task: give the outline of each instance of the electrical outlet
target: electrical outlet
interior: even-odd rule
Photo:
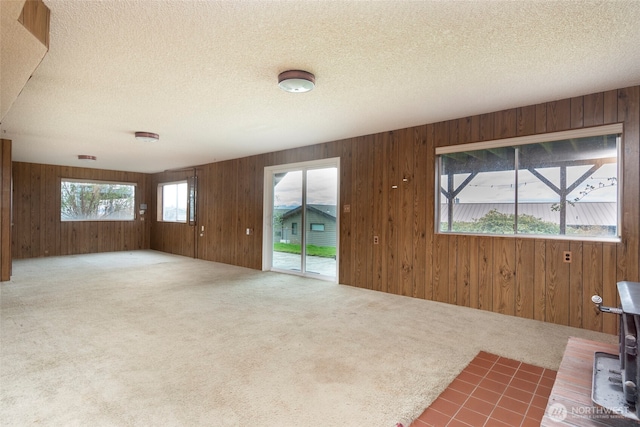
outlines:
[[[379,236],[373,236],[373,244],[375,245],[379,244]]]
[[[566,263],[571,263],[571,257],[572,253],[569,251],[564,251],[563,254],[563,261]]]

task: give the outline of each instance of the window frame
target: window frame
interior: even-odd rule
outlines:
[[[622,122],[614,124],[540,134],[455,145],[439,147],[435,147],[435,162],[434,211],[435,215],[434,230],[435,234],[450,235],[463,235],[489,237],[524,238],[610,242],[620,242],[622,229],[623,181],[624,169],[623,126]],[[444,231],[440,229],[441,219],[441,185],[442,155],[472,151],[485,150],[509,147],[521,147],[530,144],[536,144],[548,142],[555,142],[572,139],[602,136],[616,135],[617,160],[616,173],[617,185],[616,208],[617,212],[616,219],[616,236],[593,236],[566,234],[530,234],[518,233],[517,228],[513,233],[505,234],[483,233],[452,231]],[[518,164],[514,168],[514,182],[517,187]],[[513,205],[517,216],[518,194],[517,190]]]
[[[137,182],[130,182],[114,181],[90,179],[69,178],[61,177],[59,181],[60,186],[58,192],[60,204],[60,215],[59,217],[61,222],[126,222],[135,221],[137,218],[136,204],[138,196],[137,186]],[[113,185],[129,186],[133,187],[132,214],[132,218],[107,218],[67,219],[63,218],[62,207],[62,189],[65,182],[68,182],[84,184]]]
[[[310,223],[310,231],[319,232],[324,232],[325,230],[325,223]],[[314,229],[314,226],[321,226],[321,229]]]
[[[191,218],[189,210],[190,200],[190,195],[191,193],[189,179],[176,180],[178,181],[162,182],[158,183],[157,188],[157,200],[156,221],[159,222],[169,223],[186,224],[190,223]],[[184,200],[185,206],[185,220],[168,220],[164,219],[164,186],[176,185],[176,191],[179,184],[186,184],[186,195]],[[177,191],[176,194],[178,196]]]

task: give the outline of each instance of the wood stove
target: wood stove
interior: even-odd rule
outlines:
[[[595,404],[609,411],[634,420],[639,420],[638,413],[640,406],[638,387],[640,383],[640,358],[638,358],[638,333],[640,329],[640,283],[623,281],[617,283],[618,292],[621,303],[621,308],[606,307],[602,305],[602,297],[595,295],[591,299],[603,313],[611,313],[619,315],[620,320],[619,345],[619,355],[614,355],[602,352],[595,352],[592,389],[592,399]]]

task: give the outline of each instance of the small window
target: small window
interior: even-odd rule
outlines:
[[[297,235],[298,233],[298,224],[294,222],[294,223],[291,224],[291,234],[293,235]]]
[[[134,210],[136,183],[120,183],[97,181],[61,179],[61,221],[130,221],[135,219]]]
[[[310,225],[310,229],[311,231],[315,231],[324,232],[325,230],[325,224],[321,223],[311,223]]]
[[[440,233],[461,233],[499,235],[561,236],[565,237],[614,239],[619,237],[619,213],[620,193],[619,178],[621,125],[612,125],[594,128],[456,146],[436,148],[439,181],[438,228]]]
[[[176,222],[187,223],[188,190],[188,185],[187,181],[178,181],[180,182],[163,183],[158,185],[158,221],[169,222]]]

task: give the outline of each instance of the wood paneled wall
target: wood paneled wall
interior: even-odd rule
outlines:
[[[205,226],[204,236],[198,237],[198,258],[232,264],[255,269],[262,269],[262,240],[264,167],[274,165],[300,162],[309,160],[333,157],[339,157],[339,143],[324,144],[228,161],[206,165],[198,171],[199,193],[199,226]],[[250,235],[245,234],[247,227],[253,231]]]
[[[524,239],[434,235],[433,255],[427,261],[433,266],[431,290],[427,286],[426,294],[435,300],[555,323],[613,333],[616,329],[617,320],[615,316],[602,316],[595,309],[589,298],[594,294],[599,294],[613,305],[616,300],[616,282],[622,280],[639,281],[638,262],[638,241],[640,217],[639,155],[640,137],[637,126],[640,122],[639,87],[611,91],[429,125],[427,132],[429,145],[440,146],[557,131],[618,122],[624,123],[623,147],[624,154],[622,243],[607,243],[538,239]],[[561,261],[562,251],[573,251],[573,262],[568,264]],[[433,151],[429,150],[430,163],[434,157]]]
[[[497,312],[532,319],[612,333],[616,331],[616,316],[601,316],[589,301],[592,294],[602,294],[606,304],[615,304],[617,280],[639,281],[640,185],[640,87],[627,88],[333,142],[205,165],[195,169],[199,181],[197,226],[156,221],[156,184],[180,180],[194,175],[194,169],[152,175],[13,162],[14,197],[13,257],[19,258],[148,248],[256,269],[261,268],[264,167],[340,156],[340,204],[351,206],[350,213],[340,213],[339,283],[348,285]],[[622,239],[620,243],[517,238],[443,235],[434,233],[435,181],[435,147],[571,129],[618,122],[623,123],[624,166],[623,170]],[[61,177],[137,182],[139,203],[147,203],[149,208],[144,221],[62,223],[59,218],[59,183]],[[570,265],[561,261],[562,251],[574,253]],[[379,236],[379,244],[373,245],[373,236]]]
[[[60,217],[60,180],[64,178],[137,183],[136,208],[142,203],[150,204],[150,175],[135,173],[28,163],[13,162],[14,193],[13,200],[14,225],[13,230],[13,259],[76,254],[143,249],[149,248],[149,220],[143,220],[137,213],[135,221],[109,221],[61,222]]]
[[[11,156],[12,142],[9,140],[0,139],[0,281],[6,281],[10,280],[12,259],[11,248],[11,194],[12,161]]]
[[[198,227],[205,226],[204,236],[194,235],[193,228],[183,225],[158,225],[154,222],[152,248],[187,255],[196,252],[199,258],[257,269],[261,269],[263,190],[263,169],[267,166],[333,157],[341,157],[340,199],[342,205],[351,205],[350,213],[341,213],[340,222],[339,282],[348,285],[486,310],[543,321],[612,333],[616,330],[616,316],[602,316],[589,301],[592,294],[601,294],[606,304],[616,304],[616,282],[622,280],[639,281],[640,187],[640,87],[632,87],[432,124],[206,165],[199,168]],[[623,147],[624,154],[622,242],[616,243],[539,239],[442,235],[434,232],[435,180],[435,147],[580,128],[616,122],[624,123]],[[573,252],[572,264],[561,262],[562,251]],[[153,177],[154,186],[161,178],[168,181],[176,179],[159,174]],[[379,236],[379,245],[372,244],[374,235]],[[254,229],[253,235],[246,235],[245,228]]]
[[[196,230],[194,226],[188,224],[165,222],[158,221],[157,209],[158,205],[157,190],[158,184],[185,180],[194,175],[195,171],[194,169],[180,171],[159,173],[152,176],[151,183],[151,200],[147,217],[151,224],[151,235],[150,248],[156,250],[174,254],[192,257],[196,257],[195,246],[197,242],[194,234]]]

